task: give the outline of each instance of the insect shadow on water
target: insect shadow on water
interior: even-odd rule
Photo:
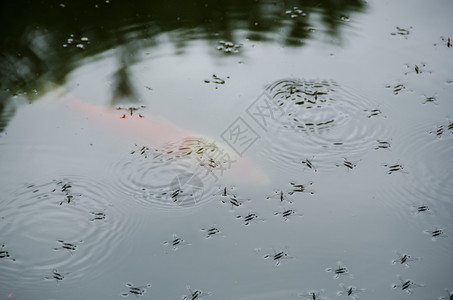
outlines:
[[[445,233],[443,228],[436,227],[436,229],[432,230],[425,230],[424,232],[425,234],[429,234],[431,237],[432,241],[437,241],[435,240],[439,237],[448,237]]]
[[[53,269],[52,274],[52,276],[48,276],[44,278],[46,279],[49,280],[56,280],[57,284],[64,279],[67,274],[63,275],[63,273],[60,273],[57,269]]]
[[[213,225],[213,226],[209,228],[205,228],[199,229],[202,231],[206,233],[206,234],[205,238],[208,239],[212,237],[213,236],[226,236],[215,226],[217,225]]]
[[[72,256],[73,254],[73,250],[74,252],[77,248],[77,243],[82,243],[83,241],[81,240],[76,243],[74,242],[66,242],[63,240],[59,240],[57,241],[61,244],[60,247],[52,248],[55,250],[59,250],[64,249],[68,250],[68,251]]]
[[[332,272],[334,273],[333,277],[335,278],[333,279],[337,279],[341,276],[346,276],[350,278],[354,277],[350,274],[348,269],[347,268],[343,266],[341,261],[340,260],[337,264],[339,265],[335,268],[326,268],[325,271],[328,272]]]
[[[299,293],[296,295],[300,298],[302,298],[314,300],[325,300],[326,298],[320,296],[320,294],[325,292],[324,288],[319,291],[313,290],[308,291],[305,293]]]
[[[177,251],[181,245],[191,245],[191,244],[181,238],[180,238],[175,234],[173,234],[173,240],[169,241],[165,241],[161,244],[166,245],[171,245],[173,251]]]
[[[399,275],[397,275],[398,278],[400,282],[400,284],[394,284],[391,286],[395,289],[400,288],[403,292],[404,290],[407,294],[411,294],[412,292],[412,288],[423,287],[423,285],[417,284],[412,281],[409,279],[403,280],[401,276]]]
[[[358,299],[360,297],[356,294],[358,294],[365,291],[365,289],[360,289],[354,286],[346,286],[342,283],[339,284],[339,285],[343,290],[344,291],[339,291],[336,293],[338,297],[339,296],[346,296],[350,297],[354,299]]]
[[[251,222],[256,221],[262,221],[264,222],[265,220],[261,218],[256,214],[249,211],[248,214],[247,214],[243,216],[240,215],[236,216],[236,218],[241,219],[243,219],[245,227],[246,226],[248,226]]]
[[[15,259],[10,257],[9,251],[5,250],[4,249],[5,245],[3,243],[0,249],[0,259],[9,259],[13,261],[15,261]]]
[[[273,254],[267,254],[262,257],[265,259],[271,258],[274,262],[275,260],[275,266],[279,266],[281,264],[281,260],[284,259],[293,259],[295,258],[290,256],[284,251],[276,251],[276,250],[272,248]],[[262,250],[258,249],[256,251],[258,252]]]
[[[405,253],[401,254],[399,251],[395,251],[395,252],[398,257],[392,260],[392,264],[398,264],[403,265],[407,268],[409,267],[409,263],[411,262],[420,260],[421,259],[417,257],[413,257],[412,255]]]
[[[127,283],[125,284],[128,289],[128,291],[121,294],[122,297],[127,297],[130,295],[134,295],[138,298],[142,296],[143,296],[144,293],[146,293],[147,288],[151,287],[151,284],[148,283],[147,285],[138,287],[133,285],[132,283]]]
[[[210,292],[205,292],[201,290],[198,289],[192,290],[188,284],[186,287],[186,288],[189,294],[190,295],[184,295],[180,298],[183,300],[193,300],[198,299],[198,300],[202,299],[202,297],[206,296],[210,296],[213,294]]]

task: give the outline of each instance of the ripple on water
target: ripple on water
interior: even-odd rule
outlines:
[[[437,134],[438,125],[431,122],[422,122],[418,120],[416,125],[410,127],[410,132],[404,134],[399,141],[399,146],[395,148],[394,155],[404,166],[405,173],[399,181],[393,174],[389,175],[392,179],[382,192],[385,204],[398,216],[412,222],[413,226],[425,229],[430,229],[440,226],[452,227],[451,215],[453,214],[453,204],[452,200],[453,190],[453,149],[453,134]],[[451,242],[447,251],[453,251]]]
[[[388,133],[383,121],[385,117],[380,109],[382,105],[374,101],[369,97],[362,95],[356,90],[342,86],[335,82],[322,80],[282,79],[268,86],[263,95],[249,107],[248,114],[267,131],[263,135],[267,145],[263,147],[263,155],[278,164],[282,162],[296,167],[302,167],[302,160],[311,159],[317,162],[315,167],[322,170],[332,169],[346,157],[357,157],[374,148],[377,140],[385,138]],[[263,113],[267,113],[267,117],[263,117]]]
[[[207,203],[215,193],[216,187],[215,183],[221,174],[222,166],[226,163],[220,159],[219,154],[223,151],[218,146],[201,138],[188,138],[174,143],[169,143],[161,147],[155,148],[136,145],[129,155],[113,166],[118,188],[130,199],[132,203],[141,205],[145,207],[156,207],[164,209],[181,209],[197,207]]]
[[[451,209],[453,190],[453,130],[440,131],[439,128],[445,127],[446,130],[451,122],[424,123],[418,121],[418,124],[410,127],[410,132],[404,135],[396,152],[406,167],[407,172],[411,175],[410,186],[408,192],[413,200],[421,198],[434,207],[438,207],[440,211],[448,210],[452,213]]]
[[[7,246],[10,256],[16,260],[2,266],[5,268],[0,274],[0,281],[12,286],[24,288],[32,288],[47,277],[52,277],[53,269],[62,274],[68,274],[63,280],[82,278],[87,279],[99,277],[107,269],[98,267],[109,259],[115,247],[123,237],[127,235],[132,229],[131,222],[127,223],[127,229],[124,216],[120,215],[121,209],[115,209],[111,202],[113,198],[111,192],[112,188],[102,183],[86,177],[78,176],[58,176],[58,179],[43,180],[25,185],[16,189],[14,193],[0,203],[0,222],[1,242]],[[10,281],[21,277],[21,282]]]

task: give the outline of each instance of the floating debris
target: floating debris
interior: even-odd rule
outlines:
[[[128,291],[121,294],[122,297],[127,297],[130,295],[134,295],[138,298],[142,296],[143,296],[144,293],[146,293],[147,288],[151,287],[151,284],[148,283],[147,285],[139,287],[134,286],[132,283],[125,283],[126,287],[128,287]]]
[[[171,245],[173,250],[175,251],[178,250],[180,245],[191,245],[191,244],[187,242],[181,238],[180,238],[175,234],[173,234],[173,240],[169,241],[165,241],[164,240],[163,245]]]
[[[419,260],[421,258],[413,257],[412,255],[405,253],[401,254],[400,252],[396,251],[395,251],[398,257],[397,259],[392,260],[392,264],[398,264],[396,263],[406,266],[404,267],[409,267],[409,262],[411,262]]]
[[[352,278],[352,275],[351,275],[346,267],[343,267],[341,262],[338,262],[338,267],[336,268],[328,268],[324,270],[327,272],[333,272],[334,274],[334,279],[338,279],[340,275],[344,276],[348,276],[348,277]]]
[[[412,281],[408,279],[407,280],[403,280],[399,274],[398,276],[397,276],[401,283],[399,284],[393,284],[392,286],[394,289],[399,288],[409,294],[413,293],[412,292],[412,288],[420,287],[424,286],[415,283]]]

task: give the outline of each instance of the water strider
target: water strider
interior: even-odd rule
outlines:
[[[289,256],[288,253],[287,253],[283,251],[277,251],[273,249],[272,248],[273,254],[267,254],[262,257],[265,259],[272,258],[273,261],[275,261],[275,265],[278,266],[280,265],[282,259],[294,259],[294,257]]]
[[[337,296],[342,296],[344,295],[350,297],[354,299],[358,299],[359,298],[357,294],[358,294],[365,291],[365,289],[360,289],[354,286],[347,286],[342,283],[339,284],[339,285],[343,290],[344,291],[339,291],[337,292]]]
[[[417,257],[413,257],[412,255],[405,253],[401,254],[400,252],[396,251],[395,251],[398,257],[398,258],[392,260],[393,265],[394,264],[398,264],[396,263],[406,266],[404,267],[409,267],[409,262],[417,261],[421,259]]]
[[[189,295],[186,295],[182,296],[182,300],[194,300],[198,299],[198,300],[202,299],[202,297],[206,296],[210,296],[213,294],[210,292],[205,292],[201,290],[198,289],[192,290],[188,284],[186,287],[186,288],[189,293]]]
[[[399,275],[397,276],[400,281],[400,284],[394,284],[391,286],[395,289],[399,288],[403,291],[404,291],[408,294],[412,294],[412,289],[415,288],[419,287],[423,287],[423,285],[417,284],[413,282],[413,281],[409,279],[403,280],[401,276]]]
[[[326,268],[325,271],[328,272],[333,272],[334,274],[334,279],[338,279],[341,276],[346,276],[352,278],[352,276],[347,268],[343,266],[341,262],[338,262],[338,266],[335,268]]]
[[[125,284],[128,289],[128,291],[121,294],[122,297],[126,297],[130,295],[133,295],[137,297],[137,299],[144,295],[145,292],[146,294],[147,288],[151,287],[151,284],[148,283],[147,285],[138,287],[133,285],[132,283],[127,283]]]
[[[173,250],[175,251],[179,249],[179,246],[184,245],[192,245],[183,239],[181,238],[180,238],[175,234],[173,234],[173,240],[169,241],[165,241],[161,244],[166,245],[171,245]]]

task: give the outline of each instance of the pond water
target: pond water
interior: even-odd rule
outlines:
[[[0,299],[120,299],[124,297],[144,299],[408,299],[449,299],[453,293],[453,39],[452,1],[329,1],[133,1],[126,3],[110,0],[96,2],[14,1],[0,4],[1,27],[0,86]]]

